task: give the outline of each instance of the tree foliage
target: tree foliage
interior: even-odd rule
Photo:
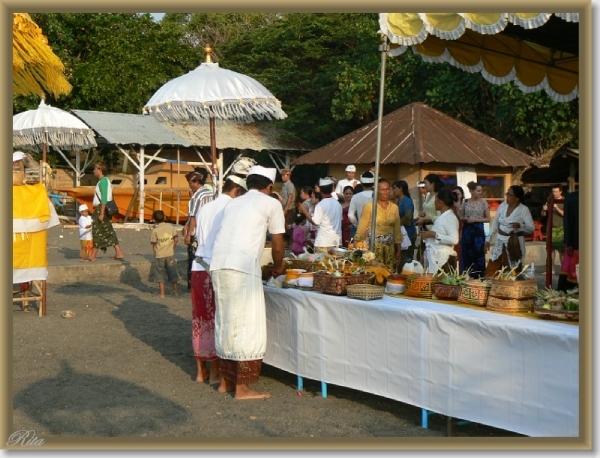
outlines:
[[[201,62],[201,58],[192,46],[184,42],[182,28],[163,27],[148,14],[78,13],[58,13],[44,14],[40,13],[31,15],[48,38],[50,44],[66,66],[66,75],[74,88],[69,95],[53,101],[53,105],[65,109],[82,109],[141,114],[143,107],[157,89],[166,82],[196,67]]]
[[[318,147],[330,142],[375,119],[378,109],[381,57],[378,47],[378,14],[232,13],[169,13],[157,24],[149,14],[40,13],[32,15],[67,68],[66,75],[73,86],[72,94],[50,103],[61,108],[138,113],[156,90],[166,82],[198,66],[204,59],[204,45],[210,44],[220,66],[256,78],[281,101],[288,118],[277,125]],[[551,152],[564,145],[577,147],[579,103],[577,99],[569,103],[555,103],[542,91],[524,95],[513,83],[498,86],[487,82],[478,74],[470,74],[446,64],[430,64],[408,51],[401,56],[387,59],[384,114],[413,102],[423,102],[511,146],[520,146],[536,156]],[[17,97],[13,101],[14,113],[36,107],[39,101],[34,98]]]

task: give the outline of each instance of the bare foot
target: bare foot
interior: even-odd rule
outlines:
[[[221,393],[230,392],[236,391],[235,390],[235,384],[232,382],[224,378],[221,378],[221,381],[217,391]]]
[[[204,383],[205,382],[209,379],[209,372],[207,367],[206,366],[204,361],[197,360],[197,374],[196,381],[200,383]]]
[[[159,297],[164,298],[165,298],[165,295],[163,294],[159,294]]]
[[[234,399],[241,400],[262,399],[266,399],[270,397],[270,394],[267,392],[260,392],[250,388],[248,385],[242,385],[238,384],[236,387]]]

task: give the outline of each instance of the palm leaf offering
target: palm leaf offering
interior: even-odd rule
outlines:
[[[578,287],[567,291],[559,291],[546,287],[545,289],[539,290],[536,294],[536,305],[544,309],[551,310],[579,311]]]

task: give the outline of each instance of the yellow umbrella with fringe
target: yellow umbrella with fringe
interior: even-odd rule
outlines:
[[[54,53],[42,31],[27,13],[13,13],[13,93],[20,95],[38,95],[42,97],[46,94],[52,94],[55,98],[69,93],[72,87],[64,75],[65,66]]]

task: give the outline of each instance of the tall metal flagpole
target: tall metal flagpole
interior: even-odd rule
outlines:
[[[371,252],[375,250],[376,219],[377,213],[378,183],[380,163],[381,136],[382,132],[382,123],[384,99],[385,76],[387,52],[389,51],[389,43],[386,35],[382,35],[381,44],[380,42],[379,49],[381,52],[381,64],[380,87],[380,92],[378,112],[377,137],[375,159],[375,174],[373,196],[372,218],[371,227],[370,248]]]

